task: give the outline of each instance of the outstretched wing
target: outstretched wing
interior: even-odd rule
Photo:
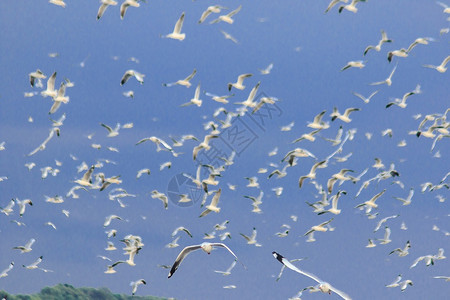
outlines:
[[[175,272],[176,271],[183,260],[190,252],[200,249],[202,247],[199,245],[192,245],[194,246],[189,246],[184,248],[179,254],[176,259],[168,275],[168,278],[172,277]]]

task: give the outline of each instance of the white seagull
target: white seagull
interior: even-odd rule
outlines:
[[[50,96],[51,97],[56,97],[57,93],[57,92],[55,89],[55,81],[57,72],[55,71],[49,78],[47,81],[47,85],[46,90],[42,91],[41,94],[44,97]]]
[[[423,65],[423,67],[435,69],[439,72],[442,73],[446,72],[447,68],[446,66],[447,64],[450,60],[450,56],[447,56],[442,62],[439,66],[429,65]]]
[[[335,288],[330,284],[321,280],[316,276],[313,274],[303,271],[299,269],[295,266],[287,259],[285,258],[281,255],[274,251],[272,253],[273,255],[277,260],[288,268],[296,272],[308,277],[312,279],[318,283],[318,288],[321,292],[331,294],[331,292],[333,292],[340,296],[342,298],[346,300],[351,300],[350,296],[343,292]]]
[[[245,89],[245,86],[243,84],[244,79],[247,78],[251,77],[254,74],[247,73],[246,74],[242,74],[238,76],[237,82],[233,83],[228,83],[228,90],[231,91],[232,87],[233,87],[237,89],[241,90]]]
[[[219,189],[212,198],[211,202],[210,204],[206,206],[206,210],[205,210],[201,213],[199,217],[203,217],[210,213],[212,211],[216,212],[216,213],[220,212],[220,209],[221,208],[217,207],[221,194],[221,189]]]
[[[32,248],[31,247],[35,241],[35,239],[34,238],[30,239],[24,246],[22,246],[13,247],[13,249],[16,249],[21,250],[21,253],[24,253],[32,251]]]
[[[42,79],[45,79],[46,77],[40,69],[38,69],[34,72],[29,73],[29,78],[31,86],[34,87],[36,79],[39,81]]]
[[[355,92],[352,92],[353,94],[354,95],[361,99],[362,100],[366,103],[369,103],[372,97],[379,92],[378,90],[374,92],[370,95],[370,96],[366,98],[360,94]]]
[[[387,78],[383,81],[371,83],[370,85],[376,85],[387,84],[387,86],[391,86],[392,82],[392,77],[395,71],[396,71],[397,65],[396,65],[391,72],[388,78]]]
[[[202,100],[198,97],[200,97],[200,83],[199,83],[196,88],[194,95],[194,98],[193,98],[188,102],[181,105],[182,107],[192,105],[197,105],[199,108],[202,104]]]
[[[381,47],[383,43],[388,43],[392,42],[392,40],[387,38],[387,35],[383,29],[381,32],[382,38],[378,43],[376,46],[369,45],[365,50],[363,55],[365,56],[369,50],[373,49],[377,51],[378,53],[381,49]]]
[[[188,88],[191,86],[190,80],[194,77],[197,72],[195,68],[192,73],[184,79],[179,80],[173,83],[164,83],[163,86],[170,87],[174,85],[180,85],[184,86]]]
[[[217,19],[210,22],[210,24],[217,23],[221,21],[223,21],[229,24],[231,24],[235,21],[231,18],[240,11],[242,7],[242,5],[241,4],[238,8],[232,11],[226,15],[222,15],[217,18]]]
[[[225,271],[219,271],[215,270],[214,272],[221,274],[224,276],[227,276],[231,274],[231,270],[235,267],[237,260],[234,260],[227,270]]]
[[[140,280],[130,282],[130,286],[132,286],[132,295],[134,296],[136,292],[139,285],[142,284],[146,285],[146,281],[143,279],[138,279]]]
[[[201,249],[208,254],[210,254],[214,247],[222,247],[229,251],[235,258],[237,261],[238,259],[236,255],[235,255],[229,247],[222,243],[213,243],[205,242],[199,245],[194,245],[185,247],[179,254],[176,259],[168,275],[168,278],[172,277],[175,272],[176,271],[183,260],[189,253],[199,249]]]
[[[185,15],[184,11],[177,21],[174,27],[174,29],[172,33],[166,35],[167,38],[176,39],[180,41],[184,40],[185,38],[185,33],[181,33],[182,28],[184,20]]]
[[[137,81],[141,84],[143,84],[145,75],[134,70],[130,69],[131,70],[127,70],[122,77],[120,84],[123,85],[132,77],[135,77]]]
[[[212,13],[220,13],[221,11],[221,9],[226,9],[226,8],[219,5],[215,5],[213,6],[209,6],[202,14],[198,22],[199,24],[203,23],[208,16]]]
[[[2,278],[8,276],[8,272],[12,270],[14,266],[14,262],[11,262],[8,267],[7,269],[3,270],[0,274],[0,278]]]
[[[350,61],[340,70],[343,71],[347,69],[352,67],[356,67],[362,69],[364,66],[365,68],[364,62],[360,60],[361,61]]]

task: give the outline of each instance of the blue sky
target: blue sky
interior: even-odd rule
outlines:
[[[439,248],[448,249],[448,201],[440,202],[436,196],[449,197],[448,189],[421,192],[421,183],[438,184],[448,171],[449,140],[443,137],[430,152],[433,139],[407,134],[417,129],[426,114],[445,114],[449,101],[449,74],[426,68],[422,64],[438,65],[448,56],[449,34],[439,34],[449,23],[442,7],[433,1],[370,1],[358,4],[358,13],[338,12],[338,5],[324,15],[328,1],[284,1],[282,5],[269,1],[216,3],[228,7],[221,14],[243,5],[233,24],[208,24],[219,15],[213,13],[202,25],[196,22],[211,3],[204,1],[149,1],[138,8],[130,7],[122,21],[119,15],[119,6],[109,7],[101,19],[96,21],[98,1],[68,1],[64,9],[44,0],[0,2],[0,68],[4,74],[0,91],[0,143],[5,140],[5,150],[0,151],[0,175],[9,177],[0,183],[0,207],[5,207],[11,198],[30,199],[34,202],[20,218],[17,206],[10,216],[0,213],[0,272],[13,260],[16,264],[8,276],[0,279],[0,288],[12,293],[35,293],[45,286],[66,283],[78,286],[107,287],[114,292],[130,293],[129,282],[143,277],[149,284],[139,287],[138,293],[181,299],[228,299],[232,298],[285,299],[315,282],[287,269],[279,282],[274,281],[281,266],[270,254],[274,250],[291,259],[305,257],[297,266],[317,275],[357,299],[439,299],[448,294],[448,284],[432,276],[449,276],[449,260],[437,260],[434,266],[409,268],[416,257],[436,253]],[[170,180],[182,173],[195,174],[197,162],[192,160],[192,150],[199,142],[187,141],[175,151],[184,153],[176,158],[149,142],[136,146],[136,142],[145,137],[156,136],[170,143],[170,138],[192,133],[200,140],[209,132],[202,128],[219,106],[234,112],[257,82],[261,82],[258,95],[278,97],[275,113],[262,123],[249,113],[234,120],[234,127],[220,130],[222,136],[211,143],[227,155],[235,148],[239,154],[219,179],[221,212],[197,218],[202,211],[199,200],[185,208],[170,202],[166,211],[160,201],[149,197],[154,189],[167,194]],[[300,190],[297,179],[307,173],[315,161],[311,158],[300,158],[297,165],[288,169],[285,177],[267,179],[273,162],[283,167],[281,160],[288,151],[301,146],[322,160],[338,148],[322,138],[334,138],[341,124],[344,130],[357,129],[354,139],[346,142],[338,157],[353,153],[346,162],[338,163],[331,158],[328,168],[318,169],[316,181],[325,187],[329,177],[343,168],[353,169],[356,175],[369,168],[359,183],[346,182],[333,190],[333,195],[339,189],[348,192],[339,201],[340,215],[317,215],[305,202],[317,201],[317,191],[308,179]],[[57,119],[66,114],[60,137],[54,137],[43,151],[27,157],[47,136],[52,125],[48,113],[53,101],[38,95],[42,89],[29,87],[28,74],[39,68],[48,77],[57,70],[56,88],[65,77],[76,84],[65,92],[71,98],[50,118]],[[184,246],[203,242],[203,236],[226,219],[232,238],[225,241],[247,267],[247,271],[237,264],[228,277],[217,274],[213,270],[225,270],[234,259],[225,251],[219,248],[209,256],[199,252],[190,254],[171,279],[158,264],[171,264]],[[45,196],[65,195],[81,176],[76,167],[83,162],[91,166],[100,158],[116,162],[95,170],[108,176],[121,175],[122,184],[104,190],[78,190],[80,199],[65,198],[62,204],[45,203]],[[140,235],[145,245],[136,257],[136,266],[118,265],[116,274],[103,274],[108,263],[96,255],[106,255],[114,261],[123,259],[121,239],[128,234]],[[393,178],[372,183],[355,198],[362,182],[376,176],[380,171],[371,167],[376,156],[387,166],[394,162],[404,188],[392,183]],[[379,219],[396,214],[401,216],[386,223],[392,231],[391,243],[370,249],[365,248],[368,239],[382,238],[383,230],[372,232]],[[323,120],[331,126],[320,132],[316,141],[290,142],[313,129],[306,126],[319,113],[326,110]],[[202,106],[179,107],[192,98],[198,82],[202,90],[220,95],[235,94],[228,104],[217,103],[201,92]],[[224,144],[229,130],[237,128],[237,121],[245,125],[252,140],[245,148],[235,143]],[[383,190],[387,191],[378,201],[377,218],[370,220],[355,206]],[[419,44],[404,58],[395,57],[390,64],[387,60],[387,52],[407,47],[418,37],[434,39],[426,45]],[[335,230],[316,234],[316,241],[308,244],[303,234],[311,227],[332,218]],[[186,37],[182,42],[159,37],[169,34],[183,11],[186,17],[182,29]],[[125,198],[126,208],[108,199],[108,191],[120,186],[137,197]],[[182,225],[189,229],[195,237],[182,236],[176,249],[167,249],[173,229]],[[110,227],[118,230],[117,237],[108,239],[103,228],[104,217],[115,213],[128,221],[114,221]],[[334,106],[341,112],[350,107],[362,109],[351,114],[351,123],[330,120]],[[399,274],[415,283],[405,291],[385,288]],[[418,83],[422,92],[408,97],[406,108],[384,106],[414,89]],[[100,123],[111,125],[134,123],[131,129],[121,129],[117,137],[109,138]],[[257,196],[260,189],[264,191],[262,214],[252,213],[251,201],[243,195]],[[128,68],[146,75],[142,86],[133,77],[122,87],[119,80]],[[253,73],[244,82],[246,89],[228,92],[227,85],[243,73]],[[384,44],[379,52],[372,50],[363,56],[364,48],[378,42],[384,29],[393,42]],[[187,77],[195,67],[197,71],[190,88],[162,85]],[[239,233],[250,234],[254,226],[258,231],[257,240],[263,247],[248,246]],[[12,248],[26,243],[31,237],[36,239],[32,252],[21,254]],[[41,266],[54,272],[23,269],[22,264],[30,264],[43,254]],[[412,245],[408,256],[388,255],[393,249],[404,246],[408,239]],[[40,169],[46,166],[57,167],[61,172],[42,180]],[[404,206],[392,197],[406,197],[410,188],[415,190],[411,205]],[[366,67],[340,71],[348,61],[364,60]],[[247,188],[246,177],[258,176],[261,189]],[[334,295],[304,293],[303,299],[340,298]],[[369,84],[387,78],[396,64],[391,86]],[[368,104],[351,94],[356,92],[366,96],[379,91]],[[284,223],[292,227],[285,238],[275,236]],[[152,173],[136,180],[136,172],[149,167]],[[224,38],[221,29],[238,39],[238,45]],[[104,251],[108,240],[114,242],[118,251]],[[159,164],[172,161],[172,168],[159,172]],[[277,198],[271,188],[284,186],[283,194]],[[392,139],[380,133],[387,128],[394,130]],[[271,63],[273,68],[268,76],[259,73]],[[291,131],[283,132],[279,128],[295,122]],[[126,98],[122,93],[134,90],[134,99]],[[33,162],[37,165],[30,172],[23,164]],[[39,92],[34,97],[26,98],[23,92]],[[279,154],[270,157],[266,154],[276,147]],[[258,168],[268,168],[268,174],[258,174]],[[70,211],[69,219],[60,212],[63,208]],[[99,150],[91,148],[92,142],[103,146]],[[119,153],[107,150],[108,145],[119,149]],[[22,221],[27,226],[17,226],[12,220]],[[238,185],[235,191],[229,189],[227,183]],[[396,146],[402,139],[408,144],[404,147]],[[43,224],[52,221],[57,230]],[[227,285],[236,285],[237,289],[222,289]],[[408,230],[399,229],[404,221]],[[299,216],[295,223],[290,215]],[[55,166],[55,158],[63,165]]]

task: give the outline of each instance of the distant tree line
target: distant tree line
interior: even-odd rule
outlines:
[[[151,296],[132,296],[120,294],[113,294],[109,289],[105,288],[76,288],[68,284],[59,284],[53,287],[44,287],[38,294],[28,295],[12,295],[0,289],[0,300],[6,299],[7,300],[161,300],[166,298],[162,298]]]

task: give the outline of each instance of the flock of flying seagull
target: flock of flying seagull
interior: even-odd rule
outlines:
[[[310,165],[310,172],[299,177],[297,189],[304,189],[305,185],[310,184],[315,187],[317,202],[307,204],[316,215],[333,214],[332,218],[312,227],[304,233],[307,242],[314,242],[316,235],[336,229],[330,226],[341,212],[338,203],[340,197],[351,197],[344,188],[350,184],[361,184],[358,191],[353,197],[358,198],[371,185],[377,185],[377,192],[353,207],[372,220],[382,213],[379,204],[389,186],[397,185],[404,189],[404,183],[400,181],[401,173],[392,162],[386,166],[379,157],[365,169],[359,172],[345,167],[338,170],[323,182],[318,174],[350,159],[352,153],[339,157],[345,150],[345,146],[353,140],[357,134],[356,129],[344,129],[345,125],[352,122],[350,116],[361,111],[358,107],[345,108],[342,113],[336,106],[328,116],[326,110],[321,111],[306,126],[308,130],[290,143],[306,145],[320,137],[329,143],[330,154],[322,159],[305,148],[295,147],[280,157],[281,166],[275,162],[270,164],[272,170],[260,168],[257,175],[246,177],[248,189],[257,191],[256,195],[243,195],[247,199],[251,199],[252,213],[261,214],[264,195],[263,182],[258,181],[258,175],[267,177],[268,181],[288,176],[288,171],[298,165]],[[246,100],[235,102],[235,107],[227,105],[236,94],[247,89],[246,85],[255,74],[244,73],[236,78],[236,82],[224,83],[230,94],[220,96],[209,92],[203,92],[199,82],[196,86],[193,98],[180,106],[202,106],[201,96],[206,95],[214,101],[223,105],[214,112],[210,121],[204,125],[205,135],[200,138],[188,133],[179,138],[163,138],[154,136],[144,137],[135,142],[136,147],[145,147],[144,143],[151,142],[156,146],[156,152],[168,152],[174,160],[192,150],[192,159],[197,166],[196,176],[183,173],[202,193],[200,219],[211,213],[221,213],[219,205],[222,192],[225,187],[219,179],[235,162],[236,152],[220,158],[220,165],[211,165],[201,162],[199,156],[207,152],[226,129],[233,126],[233,121],[240,117],[254,114],[263,108],[276,104],[280,100],[275,97],[258,97],[260,81],[251,87]],[[65,196],[45,197],[47,203],[61,203],[70,198],[76,199],[80,197],[78,193],[96,190],[107,194],[108,199],[118,203],[122,209],[128,206],[124,199],[138,197],[126,191],[120,175],[107,175],[100,171],[105,165],[117,163],[107,158],[88,163],[82,161],[74,172],[78,176]],[[51,116],[64,108],[63,104],[69,105],[70,98],[65,92],[76,85],[67,78],[56,84],[57,71],[46,75],[40,68],[27,74],[32,89],[41,89],[40,96],[51,99],[48,112]],[[169,270],[168,278],[172,277],[188,254],[200,249],[209,254],[216,248],[226,249],[234,260],[226,271],[213,271],[223,275],[230,275],[238,260],[244,269],[248,268],[223,241],[231,237],[232,233],[226,231],[229,220],[216,225],[210,233],[205,233],[205,240],[219,238],[221,242],[205,242],[184,247],[171,265],[160,265]],[[450,136],[449,108],[444,111],[426,115],[414,115],[419,125],[408,133],[419,138],[433,140],[430,151],[434,151],[439,141]],[[334,293],[344,299],[350,299],[351,291],[343,292],[315,275],[302,270],[292,263],[302,259],[289,260],[274,250],[273,255],[283,266],[277,280],[281,278],[283,270],[287,268],[313,280],[316,284],[301,289],[292,299],[298,299],[306,289],[312,292]],[[126,259],[114,261],[103,255],[97,256],[108,262],[104,273],[112,274],[117,272],[115,268],[121,264],[135,266],[135,258],[145,246],[141,236],[129,234],[120,239]],[[42,143],[28,153],[26,167],[30,172],[38,164],[30,160],[41,152],[47,150],[49,142],[57,140],[64,132],[65,112],[56,120],[52,119],[48,135]],[[10,221],[18,226],[26,225],[20,219],[35,200],[13,198],[7,202],[1,201],[0,213],[11,219]],[[219,15],[229,9],[218,4],[206,8],[197,22],[202,25],[213,13],[219,16],[209,24],[221,22],[232,24],[242,5],[225,14]],[[370,238],[366,247],[371,248],[392,243],[390,225],[400,214],[385,217],[376,223],[374,233],[383,228],[385,232],[383,238]],[[407,57],[416,46],[430,44],[434,39],[427,37],[418,37],[406,48],[387,52],[387,63]],[[116,229],[111,229],[115,223],[126,219],[115,214],[106,216],[103,225],[106,231],[106,251],[117,251],[113,241],[118,233]],[[405,109],[410,96],[422,94],[421,86],[417,84],[402,96],[384,104],[386,109],[394,106]],[[358,11],[357,4],[366,0],[332,0],[326,9],[325,14],[339,4],[338,12],[348,11],[354,13]],[[449,172],[438,182],[424,182],[421,187],[421,193],[449,190]],[[410,269],[423,261],[427,267],[445,259],[443,247],[433,253],[421,256],[412,262]],[[160,37],[182,41],[187,37],[182,31],[185,15],[184,11],[177,20],[172,32]],[[119,136],[121,129],[133,129],[133,123],[110,125],[101,123],[107,137],[112,138]],[[394,43],[383,29],[378,44],[367,46],[361,55],[368,56],[372,51],[381,52],[385,43]],[[117,81],[122,86],[134,78],[142,85],[146,75],[130,68]],[[166,87],[184,86],[189,89],[197,73],[195,68],[189,75],[174,82],[161,84]],[[56,176],[63,171],[61,162],[56,160],[54,166],[41,166],[41,177]],[[193,237],[188,229],[182,226],[173,230],[168,248],[177,248],[181,233]],[[397,61],[386,79],[368,84],[372,86],[392,86],[396,70],[402,66]],[[113,0],[102,0],[96,17],[99,21],[113,7],[119,4]],[[120,19],[124,18],[129,7],[139,8],[144,1],[134,0],[124,0],[120,6]],[[409,279],[403,280],[401,274],[390,284],[386,284],[387,288],[399,287],[403,291],[414,283]],[[416,187],[409,187],[409,194],[393,198],[404,206],[412,205]],[[393,249],[388,255],[407,256],[414,244],[407,240],[404,246]],[[169,209],[169,196],[155,189],[151,193],[151,198],[160,200],[164,209]],[[239,233],[247,244],[261,247],[257,240],[257,229],[253,228],[251,235]],[[450,56],[446,56],[440,65],[423,64],[423,66],[445,74]],[[45,258],[39,256],[35,261],[22,267],[32,270],[36,269],[46,272],[54,271],[39,267]],[[36,238],[30,238],[25,244],[12,248],[22,253],[30,253]],[[348,61],[342,70],[365,67],[365,60]],[[379,91],[375,90],[368,97],[352,92],[368,106]],[[139,285],[147,283],[145,278],[130,282],[132,296],[136,293]],[[288,237],[291,226],[283,223],[283,231],[274,234],[280,238]],[[149,167],[136,171],[136,180],[152,173]],[[259,76],[269,75],[274,67],[273,63],[259,70]],[[192,195],[180,194],[179,204],[193,202]],[[0,274],[0,279],[9,275],[15,265],[13,261]],[[160,164],[160,172],[172,168],[172,160]],[[272,189],[277,198],[283,194],[283,186]],[[392,138],[394,129],[388,128],[380,134]],[[66,7],[64,0],[49,0],[51,4]],[[326,133],[336,128],[336,122],[339,126],[333,137],[325,137]],[[0,141],[0,151],[7,149],[9,141]],[[450,13],[450,8],[438,1],[445,14]],[[24,97],[33,97],[39,93],[35,91],[25,92]],[[269,153],[269,157],[278,157],[278,147]],[[293,123],[283,127],[280,131],[292,131]],[[222,30],[225,37],[237,43],[236,39]],[[450,281],[450,277],[440,275],[433,278]],[[228,182],[226,187],[233,192],[236,185]],[[91,147],[99,150],[102,145],[92,142]],[[49,221],[44,224],[56,230],[56,225]],[[116,147],[106,147],[111,152],[120,152]],[[189,141],[197,144],[190,148],[184,144]],[[63,209],[62,213],[69,219],[70,212]],[[444,196],[436,195],[440,202],[446,201]],[[133,91],[123,93],[128,97],[133,97]],[[8,176],[0,176],[0,181],[9,180]],[[402,221],[401,230],[407,230],[406,224]],[[297,216],[291,215],[292,222],[297,222]],[[400,141],[398,147],[406,145],[406,141]],[[233,289],[235,284],[223,287]],[[79,159],[71,154],[72,161]],[[447,237],[450,233],[441,230]],[[19,220],[13,218],[17,212]],[[369,141],[372,134],[366,134]],[[435,151],[435,157],[441,154]],[[219,119],[222,114],[226,119]],[[182,146],[185,151],[178,151]]]

